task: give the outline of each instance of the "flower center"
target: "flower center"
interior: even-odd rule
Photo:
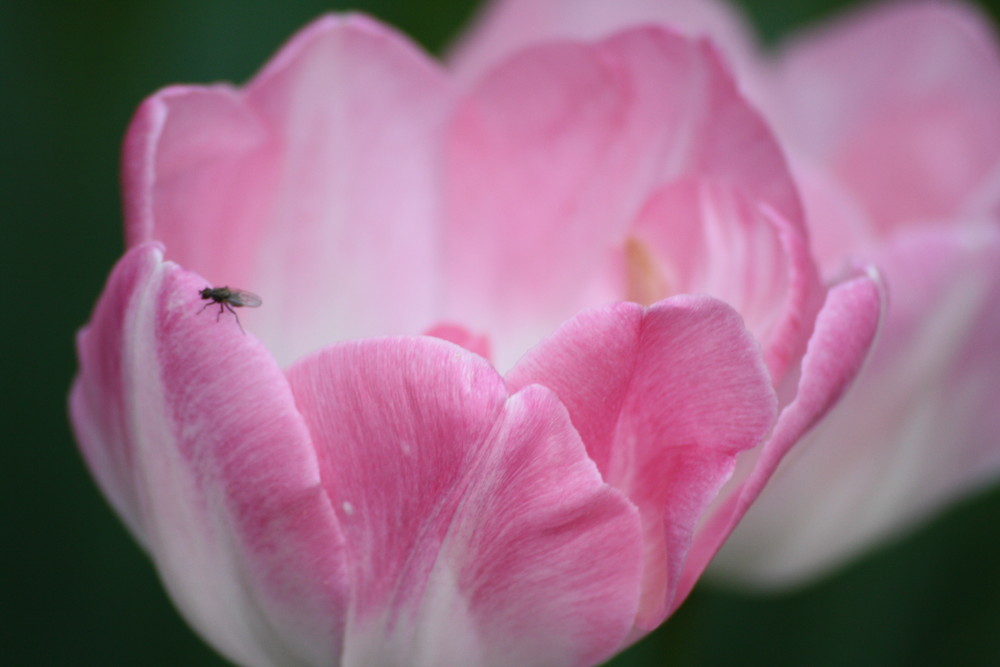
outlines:
[[[626,280],[626,299],[647,306],[663,299],[670,295],[669,285],[665,277],[665,272],[660,262],[645,243],[631,236],[626,240],[624,249]]]

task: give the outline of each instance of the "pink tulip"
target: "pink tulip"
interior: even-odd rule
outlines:
[[[774,139],[740,94],[711,46],[661,28],[642,28],[589,42],[552,42],[518,52],[476,75],[448,72],[390,30],[362,16],[323,18],[296,36],[247,86],[169,87],[143,103],[127,135],[124,160],[127,249],[78,341],[81,369],[70,398],[73,422],[87,462],[111,502],[152,558],[173,600],[193,626],[224,655],[243,664],[584,665],[602,661],[654,628],[676,609],[790,447],[835,403],[862,363],[880,317],[880,287],[864,270],[824,288],[809,254],[797,192]],[[264,306],[240,314],[245,336],[229,312],[202,311],[201,289],[226,284],[260,293]]]
[[[757,583],[791,583],[820,573],[916,524],[949,502],[1000,478],[1000,117],[1000,49],[989,23],[962,4],[916,2],[890,4],[850,16],[789,43],[771,72],[763,99],[802,177],[807,211],[813,223],[816,256],[828,273],[837,271],[848,258],[877,264],[887,284],[890,306],[874,352],[853,390],[812,435],[754,509],[717,566],[722,574]]]
[[[741,86],[765,112],[792,161],[804,198],[814,251],[825,276],[834,276],[858,261],[879,266],[889,293],[887,317],[869,363],[848,395],[789,457],[727,543],[712,568],[718,575],[754,584],[789,584],[822,572],[915,524],[953,499],[1000,476],[1000,250],[1000,50],[990,24],[967,5],[948,2],[902,2],[871,8],[801,36],[772,58],[762,58],[743,20],[725,4],[703,0],[660,2],[653,0],[556,0],[546,3],[509,0],[495,3],[456,54],[457,67],[471,76],[495,59],[536,42],[560,38],[596,38],[638,25],[672,25],[713,39],[739,74]]]

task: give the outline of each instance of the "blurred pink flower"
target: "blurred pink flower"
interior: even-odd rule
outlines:
[[[741,97],[712,47],[662,28],[643,27],[591,42],[550,42],[518,52],[478,73],[448,72],[392,31],[364,17],[324,17],[295,37],[246,87],[173,87],[145,101],[128,131],[124,160],[127,249],[78,341],[81,370],[71,393],[71,416],[86,460],[114,507],[150,554],[181,613],[226,657],[245,664],[577,665],[598,663],[654,628],[676,609],[790,447],[829,409],[855,374],[873,338],[881,307],[878,284],[862,270],[824,288],[808,252],[798,195],[773,137]],[[246,287],[263,296],[263,307],[241,314],[247,336],[230,319],[198,314],[203,287]]]
[[[952,2],[898,2],[868,8],[799,36],[773,57],[763,57],[741,17],[720,1],[562,0],[545,3],[511,0],[495,3],[455,56],[464,71],[472,73],[507,53],[537,41],[571,37],[592,39],[637,25],[668,25],[712,38],[738,73],[741,87],[765,113],[791,162],[804,199],[814,251],[824,275],[832,277],[857,260],[878,265],[889,293],[887,317],[869,363],[846,397],[790,456],[713,563],[713,571],[728,578],[759,584],[791,583],[819,573],[910,526],[958,496],[997,479],[1000,469],[1000,238],[1000,50],[990,23],[968,5]]]
[[[889,307],[875,350],[856,386],[802,447],[759,505],[719,565],[722,573],[760,583],[795,581],[818,573],[900,532],[959,497],[1000,477],[1000,124],[1000,50],[989,23],[966,5],[944,2],[910,2],[870,8],[803,35],[787,46],[771,70],[760,98],[788,150],[802,185],[817,258],[826,274],[833,274],[849,259],[875,263],[887,285]]]

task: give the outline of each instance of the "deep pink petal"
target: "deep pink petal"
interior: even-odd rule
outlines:
[[[797,392],[793,401],[783,409],[776,425],[765,445],[741,458],[739,470],[697,535],[680,581],[677,600],[683,600],[707,565],[753,503],[790,449],[835,405],[857,374],[872,344],[883,309],[881,288],[874,278],[864,275],[841,283],[832,288],[820,313],[803,362]],[[806,504],[801,496],[791,502]],[[812,492],[803,497],[817,498]]]
[[[791,583],[831,567],[874,543],[898,533],[962,493],[994,479],[1000,470],[1000,413],[996,399],[1000,394],[1000,308],[1000,231],[993,224],[959,229],[934,228],[903,234],[876,257],[890,289],[890,308],[871,358],[851,390],[798,449],[802,450],[780,469],[720,554],[719,574],[759,584]],[[817,499],[807,504],[788,500],[807,496]]]
[[[689,35],[710,37],[720,47],[739,71],[753,62],[754,40],[744,19],[731,4],[713,0],[557,0],[495,0],[485,4],[485,9],[449,57],[450,65],[460,76],[471,77],[480,74],[516,51],[543,41],[562,39],[596,40],[624,29],[644,25],[668,26]]]
[[[771,207],[805,240],[798,197],[779,148],[763,122],[741,96],[711,46],[657,27],[627,31],[595,44],[559,42],[523,51],[490,72],[461,103],[452,126],[447,162],[448,232],[445,237],[451,318],[496,333],[499,368],[508,368],[519,354],[586,305],[624,298],[595,268],[605,263],[609,252],[626,244],[630,226],[654,190],[677,180],[704,179],[735,190],[754,203]]]
[[[484,359],[452,344],[430,338],[396,339],[340,344],[299,362],[288,371],[296,400],[325,458],[324,480],[343,525],[353,587],[344,660],[351,664],[480,665],[570,665],[598,663],[617,649],[631,626],[637,604],[641,557],[638,511],[618,492],[604,484],[563,407],[549,390],[531,386],[511,396],[496,371]]]
[[[774,423],[776,400],[757,345],[731,307],[708,297],[674,297],[645,310],[635,304],[621,303],[583,312],[529,353],[506,377],[513,389],[537,382],[553,389],[567,408],[591,455],[608,482],[623,491],[641,509],[646,545],[643,598],[636,624],[642,630],[654,628],[681,599],[674,596],[696,525],[722,485],[729,479],[738,453],[759,443]]]
[[[87,463],[107,496],[154,560],[163,582],[186,619],[224,654],[246,664],[330,661],[340,653],[345,587],[341,533],[322,484],[317,458],[285,377],[264,346],[241,332],[229,313],[216,322],[214,308],[200,314],[202,279],[162,259],[162,249],[152,244],[140,244],[127,253],[115,269],[89,323],[77,338],[81,369],[72,389],[70,405],[73,424]]]
[[[260,294],[268,306],[247,318],[283,364],[331,341],[378,334],[419,333],[435,321],[437,227],[440,218],[437,171],[442,130],[449,103],[448,81],[436,65],[401,36],[363,16],[324,17],[302,31],[244,88],[170,87],[143,103],[125,142],[124,173],[129,245],[153,239],[165,244],[167,257],[205,275],[213,284],[237,286]]]
[[[779,133],[787,137],[793,149],[828,167],[858,198],[873,221],[887,231],[900,224],[999,210],[1000,204],[1000,78],[1000,50],[988,22],[965,4],[945,2],[898,2],[855,13],[842,20],[801,36],[786,54],[777,96],[766,102]]]

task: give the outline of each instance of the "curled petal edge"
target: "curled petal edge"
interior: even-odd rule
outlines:
[[[686,562],[672,609],[676,609],[690,591],[712,558],[761,492],[783,458],[838,400],[860,371],[874,343],[885,308],[885,291],[878,273],[871,267],[865,273],[846,280],[832,287],[820,312],[804,358],[795,398],[783,409],[769,438],[749,466],[746,475],[737,474],[729,488],[724,489],[716,508],[700,528]]]

